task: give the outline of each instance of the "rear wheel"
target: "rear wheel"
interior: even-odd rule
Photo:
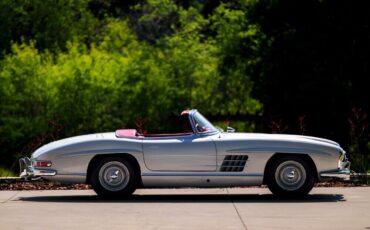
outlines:
[[[138,179],[138,175],[135,169],[132,164],[128,161],[119,157],[111,157],[100,160],[94,168],[91,175],[91,184],[94,190],[98,195],[106,197],[117,197],[131,194],[135,191]]]
[[[299,157],[293,156],[287,156],[278,159],[273,162],[270,169],[268,171],[267,180],[267,184],[271,192],[278,196],[291,197],[298,197],[303,196],[309,193],[313,187],[315,182],[315,178],[314,173],[307,162]]]

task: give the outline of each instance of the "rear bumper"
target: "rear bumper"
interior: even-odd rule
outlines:
[[[48,169],[37,169],[32,166],[32,164],[31,160],[27,157],[19,159],[20,169],[20,177],[23,178],[27,178],[25,179],[31,178],[47,176],[54,176],[58,173],[54,170]]]

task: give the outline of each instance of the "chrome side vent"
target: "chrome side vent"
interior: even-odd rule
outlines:
[[[243,171],[244,168],[248,159],[248,156],[246,155],[226,155],[221,166],[221,167],[220,171],[225,172],[239,172]]]

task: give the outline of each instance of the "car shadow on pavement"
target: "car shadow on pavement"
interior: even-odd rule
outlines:
[[[18,197],[18,200],[32,202],[48,202],[81,203],[228,203],[232,202],[239,203],[306,203],[329,202],[341,202],[345,201],[343,194],[317,194],[309,195],[303,198],[298,199],[284,198],[280,198],[270,194],[161,194],[157,195],[149,194],[141,195],[135,194],[130,196],[118,199],[108,199],[93,195],[77,195],[55,196],[45,196],[23,197]]]

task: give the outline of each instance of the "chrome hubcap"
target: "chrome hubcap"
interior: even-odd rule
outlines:
[[[117,191],[121,190],[126,187],[129,181],[130,177],[128,169],[124,164],[118,161],[112,161],[106,163],[100,168],[99,175],[99,180],[101,185],[106,189],[110,191]]]
[[[277,168],[275,174],[275,179],[278,185],[283,189],[289,191],[293,191],[298,189],[301,188],[304,183],[306,179],[306,172],[303,166],[303,165],[296,161],[285,161],[280,164]]]
[[[110,179],[117,179],[118,177],[119,171],[118,170],[114,172],[113,172],[110,177],[112,178]]]

